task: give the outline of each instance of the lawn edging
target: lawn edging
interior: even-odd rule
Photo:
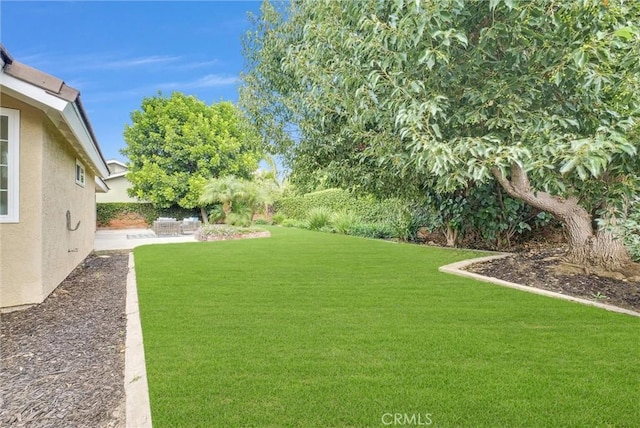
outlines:
[[[126,402],[126,427],[151,428],[152,426],[149,396],[144,352],[142,331],[138,301],[137,287],[133,253],[129,252],[129,257],[127,281],[126,313],[127,319],[125,351],[125,373],[124,377]]]
[[[485,276],[464,270],[464,268],[472,264],[509,257],[510,253],[504,253],[498,255],[488,256],[461,261],[439,267],[439,271],[446,273],[469,278],[531,293],[574,302],[582,304],[596,307],[610,311],[638,317],[640,317],[640,313],[635,311],[630,310],[611,305],[571,296],[559,293],[519,284],[492,277]]]

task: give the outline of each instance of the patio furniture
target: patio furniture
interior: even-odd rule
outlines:
[[[153,222],[153,230],[157,236],[178,236],[181,232],[181,223],[175,219],[161,218]]]
[[[180,230],[182,234],[190,234],[195,233],[196,230],[201,227],[201,221],[200,221],[196,218],[185,218],[180,225]]]

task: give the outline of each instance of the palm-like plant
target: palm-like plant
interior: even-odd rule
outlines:
[[[262,203],[262,194],[256,184],[252,182],[236,178],[235,176],[227,176],[213,179],[211,179],[204,187],[203,192],[199,199],[201,203],[206,204],[221,203],[224,217],[226,220],[232,214],[240,214],[244,217],[252,218],[255,211]]]
[[[254,176],[260,193],[259,198],[262,204],[261,209],[267,217],[271,213],[274,202],[283,195],[287,183],[286,179],[280,180],[279,177],[278,165],[272,156],[265,154],[263,160],[267,165],[268,169],[260,169],[255,172]]]
[[[221,203],[225,216],[229,214],[232,210],[234,200],[239,192],[240,182],[235,176],[227,176],[211,179],[204,187],[203,192],[199,199],[200,203],[206,204]]]

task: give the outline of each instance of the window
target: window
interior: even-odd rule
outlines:
[[[85,169],[83,164],[78,160],[76,160],[76,171],[75,176],[76,184],[77,184],[83,187],[85,186]]]
[[[17,223],[19,220],[19,129],[20,125],[19,120],[19,111],[5,108],[0,108],[0,223]]]

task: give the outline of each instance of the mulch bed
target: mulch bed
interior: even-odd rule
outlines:
[[[125,423],[124,360],[126,328],[126,277],[128,270],[128,253],[112,252],[101,255],[92,254],[41,304],[25,310],[1,315],[0,332],[1,351],[0,380],[0,427],[94,427],[99,428],[122,427]]]
[[[465,270],[523,285],[529,286],[612,305],[640,312],[640,282],[635,277],[627,278],[615,278],[596,274],[563,263],[562,259],[566,251],[565,247],[554,247],[550,248],[531,248],[505,258],[471,265]]]

